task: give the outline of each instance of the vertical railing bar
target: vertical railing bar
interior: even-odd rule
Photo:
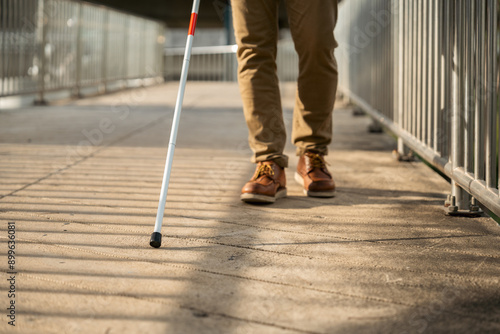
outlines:
[[[484,126],[485,122],[484,111],[484,102],[483,98],[484,94],[483,84],[482,80],[484,79],[484,68],[483,64],[484,54],[484,32],[485,28],[484,23],[485,11],[484,0],[476,0],[477,7],[476,32],[477,36],[475,48],[476,50],[476,61],[475,65],[476,69],[475,87],[476,91],[475,98],[475,131],[474,150],[475,154],[474,159],[474,175],[476,180],[484,180],[485,174],[484,163],[485,159],[484,152]]]
[[[13,49],[15,57],[12,58],[11,69],[11,82],[10,80],[11,87],[11,91],[16,91],[16,85],[19,77],[17,72],[19,60],[20,50],[19,44],[19,40],[17,37],[14,41]],[[11,16],[12,32],[14,36],[19,34],[16,26],[17,22],[16,18],[16,14],[21,15],[19,8],[19,0],[15,0],[12,4]]]
[[[389,42],[389,48],[383,49],[385,54],[385,63],[387,71],[386,74],[390,83],[390,88],[385,98],[385,103],[387,110],[387,114],[390,119],[394,119],[394,113],[393,115],[394,107],[392,101],[398,98],[395,94],[394,85],[394,72],[398,70],[398,65],[393,55],[393,51],[395,44],[394,42],[393,29],[394,22],[390,16],[389,25],[384,29],[386,29]],[[390,13],[391,0],[384,8],[384,10]],[[393,67],[391,64],[391,60],[394,65]]]
[[[28,70],[32,63],[33,62],[28,62],[28,60],[30,53],[29,45],[32,44],[30,31],[31,27],[31,22],[29,21],[33,18],[28,16],[25,20],[20,22],[23,31],[22,33],[26,36],[24,39],[27,43],[23,43],[22,52],[20,59],[20,77],[21,79],[18,87],[18,91],[22,91],[26,88],[27,78],[28,74],[29,76]],[[33,4],[31,1],[26,4],[23,0],[22,4],[25,12],[31,14],[33,11]]]
[[[452,126],[452,160],[452,170],[463,166],[463,91],[463,35],[462,17],[463,7],[463,1],[458,0],[455,4],[454,13],[454,34],[453,61],[454,69],[452,73],[452,85],[453,89],[452,102],[453,117]],[[453,179],[452,182],[452,195],[456,200],[456,205],[459,210],[465,209],[464,192]]]
[[[374,81],[371,82],[382,82],[380,79],[380,73],[383,66],[383,62],[382,57],[379,46],[380,44],[380,40],[382,36],[383,32],[382,31],[376,35],[373,41],[374,51],[375,55],[375,59],[377,59],[377,63],[382,66],[374,66]],[[372,100],[374,100],[376,109],[383,112],[382,110],[381,95],[378,90],[378,86],[372,85]],[[380,5],[380,0],[376,0],[378,1],[373,4],[376,11]]]
[[[14,10],[9,10],[11,11],[7,11],[7,33],[8,31],[10,37],[9,39],[9,43],[11,47],[10,53],[11,55],[12,56],[8,58],[7,65],[7,86],[8,92],[12,92],[13,90],[12,83],[14,75],[13,70],[12,72],[13,67],[12,65],[14,57],[14,53],[12,47],[14,43],[13,34],[14,29],[13,22]],[[11,0],[8,6],[11,9],[14,3],[14,0]]]
[[[404,41],[404,21],[401,16],[404,11],[404,0],[399,0],[399,9],[397,26],[398,28],[398,47],[394,49],[397,50],[398,58],[398,78],[397,85],[398,89],[397,112],[397,116],[398,124],[401,129],[404,129],[403,121],[403,110],[404,102],[403,98],[405,86],[404,76],[405,72],[403,67],[405,46]],[[398,137],[398,150],[399,154],[404,155],[404,143],[401,137]]]
[[[102,38],[103,42],[102,49],[103,54],[102,57],[101,81],[105,93],[107,91],[108,79],[108,55],[109,41],[110,19],[110,11],[106,9],[103,16]]]
[[[46,80],[44,80],[45,86],[47,90],[52,90],[57,84],[54,79],[53,75],[54,64],[57,60],[57,51],[55,56],[50,46],[57,42],[59,35],[60,25],[58,25],[58,17],[51,18],[53,7],[51,7],[45,12],[46,16],[46,20],[45,25],[47,33],[46,34],[46,41],[45,46],[49,46],[50,53],[48,57],[46,53],[44,57],[45,63],[45,72]],[[46,5],[53,3],[55,7],[55,0],[46,0]],[[60,5],[63,6],[63,4]]]
[[[421,17],[422,15],[421,24],[421,46],[422,44],[421,53],[421,78],[420,107],[421,111],[420,132],[420,139],[424,144],[426,141],[426,136],[427,114],[427,106],[428,94],[427,96],[428,88],[427,76],[428,70],[428,40],[429,42],[428,33],[428,13],[427,0],[421,0],[422,4],[421,5]]]
[[[39,6],[38,17],[39,21],[38,25],[40,30],[39,41],[39,59],[40,63],[39,78],[38,82],[39,86],[39,93],[38,98],[36,102],[43,104],[45,100],[45,76],[47,64],[46,65],[45,51],[45,47],[47,39],[47,30],[48,28],[45,21],[45,7],[44,9],[45,1],[43,0],[39,0]]]
[[[5,13],[6,4],[5,0],[0,0],[0,4],[3,9],[0,13],[0,17],[2,18],[0,22],[1,49],[0,50],[0,97],[5,93],[4,89],[6,73],[5,72],[5,68],[4,63],[7,57],[5,50],[6,50],[7,39],[6,38],[6,33],[5,20],[6,22]]]
[[[123,73],[122,77],[123,82],[123,86],[126,87],[128,86],[128,70],[129,72],[128,65],[128,61],[129,55],[128,44],[129,36],[128,32],[129,28],[129,19],[128,15],[123,15],[122,22],[125,25],[122,27],[124,42],[123,41],[124,48],[124,52],[122,60],[123,64]]]
[[[434,19],[434,7],[432,1],[428,0],[428,15],[427,15],[429,34],[426,43],[428,43],[428,53],[429,61],[427,81],[428,81],[428,90],[427,111],[427,132],[426,130],[427,138],[427,146],[432,148],[433,144],[433,116],[435,111],[434,108],[435,91],[434,90],[435,86],[435,82],[433,78],[435,71],[435,59],[434,55],[435,43],[434,39],[435,37],[435,27],[436,23]]]
[[[382,66],[377,69],[377,82],[385,82],[390,83],[386,80],[385,73],[385,66],[384,51],[381,47],[381,43],[387,36],[385,35],[386,29],[382,28],[382,32],[376,36],[376,45],[378,56],[379,61]],[[388,92],[382,92],[378,89],[378,85],[376,91],[376,97],[378,98],[379,110],[384,114],[388,113],[386,107],[385,109],[384,99],[387,93]],[[377,10],[380,10],[381,4],[380,0],[378,2],[378,6]]]
[[[417,74],[417,94],[416,92],[417,102],[416,129],[417,133],[416,136],[421,142],[422,138],[422,126],[423,108],[422,104],[423,98],[423,88],[424,60],[425,56],[424,49],[424,25],[423,27],[424,19],[424,11],[423,6],[424,0],[419,0],[418,2],[417,19]]]
[[[495,29],[494,33],[495,49],[494,47],[495,59],[494,63],[495,69],[494,88],[494,93],[496,97],[494,100],[495,104],[494,109],[497,114],[497,126],[496,130],[497,142],[496,140],[497,148],[497,168],[496,172],[497,178],[497,190],[500,197],[500,113],[498,110],[498,98],[500,95],[500,66],[498,62],[500,61],[499,53],[500,33]],[[500,4],[500,0],[496,0],[494,11],[495,13],[495,22],[497,27],[500,27],[500,17],[497,11],[499,10]]]
[[[141,42],[142,44],[142,51],[140,54],[141,59],[138,64],[142,64],[142,69],[140,69],[140,75],[144,80],[147,76],[147,69],[146,71],[147,63],[147,56],[145,44],[146,44],[146,38],[147,25],[145,20],[141,20],[142,22],[141,28],[142,36]]]
[[[14,90],[18,91],[23,72],[22,69],[22,62],[23,48],[21,44],[22,38],[17,38],[15,49],[17,52],[17,57],[15,58],[16,64]],[[18,0],[14,2],[17,8],[14,8],[14,16],[16,19],[15,26],[16,26],[15,30],[15,34],[20,34],[18,35],[22,37],[23,31],[23,27],[20,23],[18,19],[22,14],[23,9],[22,7],[23,1]],[[16,10],[19,14],[19,16],[16,15]],[[18,29],[19,27],[19,31],[17,31]]]
[[[496,42],[496,35],[497,23],[496,19],[497,15],[496,11],[497,7],[497,1],[495,0],[489,2],[489,7],[487,11],[487,36],[486,71],[486,92],[485,90],[486,104],[487,125],[486,134],[486,184],[488,187],[497,188],[496,174],[497,170],[497,152],[496,148],[497,122],[496,97],[495,92],[494,73],[496,73],[496,59],[497,57],[495,44]]]
[[[433,111],[433,104],[435,96],[434,89],[434,82],[433,77],[435,69],[434,48],[434,37],[435,23],[433,19],[434,7],[431,0],[427,0],[427,9],[426,13],[427,21],[427,38],[425,42],[427,46],[427,53],[426,79],[427,83],[425,91],[426,91],[426,95],[424,103],[426,116],[425,129],[425,134],[424,141],[428,147],[432,147],[432,140],[433,142],[432,133],[433,135],[432,127],[433,117],[432,119]]]
[[[470,1],[465,1],[462,20],[463,22],[465,34],[463,42],[464,57],[463,66],[464,64],[462,79],[464,83],[464,95],[463,99],[464,119],[464,134],[463,138],[464,142],[464,172],[471,172],[473,169],[473,155],[471,147],[473,143],[472,137],[473,133],[472,130],[473,128],[471,122],[473,118],[471,115],[472,110],[470,103],[470,98],[472,94],[471,79],[471,51],[472,47],[471,42],[471,10]]]
[[[418,138],[418,124],[419,126],[418,117],[419,113],[418,109],[419,77],[419,60],[420,56],[419,51],[419,17],[420,19],[419,10],[419,1],[414,1],[414,10],[412,14],[413,18],[412,22],[413,24],[413,51],[414,49],[413,60],[414,82],[412,96],[413,103],[412,120],[412,132],[415,137]]]
[[[415,128],[415,104],[416,100],[415,95],[415,90],[416,84],[412,84],[416,82],[416,39],[415,37],[416,27],[414,14],[417,3],[415,1],[411,1],[409,16],[410,24],[410,38],[411,42],[410,49],[411,69],[410,83],[413,83],[409,86],[410,94],[410,120],[409,118],[410,126],[410,133],[414,136],[416,135]]]
[[[80,88],[82,77],[82,56],[83,58],[82,49],[82,34],[84,22],[83,21],[83,3],[78,3],[77,8],[78,17],[77,22],[77,27],[76,50],[76,65],[75,88],[75,95],[78,97],[80,94]]]
[[[434,2],[435,10],[435,15],[434,17],[435,23],[434,42],[435,46],[434,51],[435,51],[434,55],[436,63],[434,78],[435,85],[434,90],[436,95],[435,98],[435,102],[433,106],[433,121],[434,125],[433,130],[433,150],[442,154],[439,145],[441,141],[442,131],[440,131],[440,126],[439,117],[441,113],[442,84],[443,80],[442,75],[442,68],[441,64],[442,60],[442,34],[442,4],[439,0]]]
[[[404,127],[407,132],[411,132],[410,126],[411,108],[411,95],[410,91],[411,83],[411,58],[410,54],[411,48],[411,31],[410,12],[411,4],[407,2],[405,6],[404,16],[405,34],[405,40],[404,61],[405,65],[404,67],[405,73],[404,102],[405,102],[404,106],[405,110],[403,111],[404,115]],[[406,0],[400,0],[404,2]]]
[[[13,75],[12,71],[12,67],[11,63],[12,63],[13,56],[7,58],[6,66],[7,72],[7,77],[6,84],[8,93],[12,92],[12,79]],[[7,15],[6,16],[7,29],[6,29],[9,34],[10,38],[9,39],[9,44],[14,44],[14,42],[12,36],[12,31],[14,31],[13,22],[13,17],[14,13],[13,10],[9,10],[11,11],[6,11]],[[9,4],[8,5],[9,8],[12,8],[13,0],[11,0]],[[12,50],[9,54],[13,54]]]
[[[6,31],[8,34],[8,41],[10,47],[13,44],[12,35],[10,32],[12,30],[10,26],[11,22],[12,11],[9,11],[5,10],[5,25]],[[10,64],[12,57],[12,56],[8,57],[7,58],[5,64],[6,72],[6,76],[5,85],[7,93],[10,93],[10,86],[11,68]],[[7,0],[7,4],[6,7],[10,8],[11,6],[11,1]],[[13,52],[11,50],[7,49],[7,51],[9,55]]]
[[[386,67],[388,70],[387,74],[390,82],[390,90],[385,102],[388,110],[388,117],[393,120],[395,119],[394,111],[395,107],[393,103],[395,101],[397,101],[397,96],[394,84],[397,82],[395,76],[398,70],[398,64],[397,59],[393,54],[396,43],[394,32],[394,27],[397,23],[397,19],[395,20],[391,14],[388,27],[386,28],[389,41],[389,48],[385,50]],[[385,8],[386,12],[391,13],[392,0],[387,3]],[[393,65],[395,66],[391,66],[391,60]]]
[[[452,25],[451,16],[451,0],[444,0],[445,10],[444,30],[445,38],[444,44],[446,48],[445,52],[444,67],[444,111],[442,115],[444,139],[443,144],[442,151],[446,153],[442,154],[450,159],[451,159],[451,138],[452,110],[451,100],[452,90],[452,61],[451,57],[452,51],[452,42],[455,38],[452,38],[453,31],[451,25]]]

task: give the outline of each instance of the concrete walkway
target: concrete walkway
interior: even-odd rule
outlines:
[[[395,140],[384,134],[368,134],[365,127],[371,122],[365,117],[355,117],[340,104],[335,111],[335,141],[327,158],[339,187],[334,199],[307,199],[292,178],[296,162],[291,144],[287,149],[291,156],[291,167],[287,171],[289,197],[269,206],[250,206],[239,201],[240,188],[253,172],[237,85],[230,83],[191,83],[188,87],[165,216],[163,248],[153,250],[148,244],[154,223],[177,84],[170,84],[77,101],[70,104],[0,112],[0,240],[2,244],[1,333],[485,333],[500,333],[500,228],[491,218],[448,218],[441,208],[450,185],[421,163],[397,163],[391,155]],[[7,252],[9,221],[16,238],[15,279],[16,328],[8,325],[9,290]],[[286,122],[290,129],[294,86],[286,84],[283,89]]]

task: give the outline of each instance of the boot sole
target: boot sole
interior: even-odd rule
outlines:
[[[297,172],[295,172],[295,181],[299,183],[304,189],[303,190],[304,194],[309,197],[326,198],[330,198],[335,196],[335,190],[331,191],[318,192],[306,190],[304,185],[304,181],[301,175]]]
[[[273,203],[277,200],[275,199],[283,198],[287,196],[287,189],[278,190],[275,196],[269,196],[257,194],[247,193],[243,194],[242,193],[240,197],[243,202],[248,203]]]

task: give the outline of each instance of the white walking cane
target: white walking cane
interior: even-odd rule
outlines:
[[[179,88],[175,108],[168,149],[161,190],[154,231],[151,236],[150,243],[151,247],[159,248],[161,245],[161,232],[162,224],[166,201],[174,153],[178,128],[182,107],[190,60],[192,47],[199,9],[200,0],[194,0],[192,10],[183,64],[182,68]]]

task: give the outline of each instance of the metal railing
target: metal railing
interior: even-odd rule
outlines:
[[[201,81],[237,81],[237,58],[236,60],[237,45],[222,45],[224,46],[193,47],[192,51],[188,76],[188,80]],[[291,40],[280,40],[278,44],[277,64],[278,76],[282,82],[289,81],[295,81],[298,74],[298,59]],[[166,80],[179,80],[184,53],[184,48],[166,48],[164,51],[164,76]]]
[[[163,72],[162,53],[164,38],[164,28],[162,23],[79,1],[63,0],[0,0],[0,97],[24,94],[39,94],[39,99],[43,101],[45,92],[68,89],[78,96],[83,88],[94,87],[104,90],[111,86],[127,87],[129,80],[142,79],[161,80]]]
[[[236,57],[237,45],[223,45],[220,46],[193,47],[190,62],[188,76],[188,80],[199,81],[237,81],[237,62]],[[164,76],[166,80],[179,80],[181,71],[184,54],[184,48],[166,48],[164,51]]]
[[[452,179],[452,189],[447,203],[449,214],[476,211],[475,200],[479,201],[495,214],[500,216],[500,203],[498,177],[499,163],[498,56],[498,1],[493,0],[348,0],[341,3],[336,36],[340,45],[337,55],[340,75],[339,90],[349,98],[399,137],[398,152],[404,155],[404,146],[408,147]]]

